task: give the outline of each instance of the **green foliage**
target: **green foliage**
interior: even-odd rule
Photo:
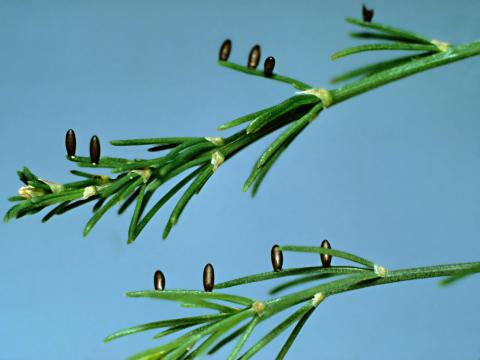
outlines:
[[[153,138],[118,140],[110,141],[114,146],[149,146],[148,152],[167,152],[162,156],[150,159],[130,159],[114,157],[102,157],[97,165],[93,165],[88,157],[67,155],[67,159],[75,163],[80,167],[109,169],[113,177],[75,170],[71,172],[83,180],[62,184],[58,184],[43,180],[32,173],[27,167],[17,173],[25,185],[20,191],[20,196],[13,196],[8,199],[17,203],[5,214],[4,221],[37,213],[48,207],[54,206],[41,220],[46,221],[80,206],[93,202],[93,214],[82,232],[86,236],[103,216],[114,206],[119,205],[118,214],[124,213],[134,202],[135,206],[128,230],[128,243],[133,242],[161,208],[177,193],[183,192],[168,219],[163,232],[163,238],[167,237],[193,196],[199,192],[221,164],[246,147],[281,128],[287,127],[266,149],[255,164],[243,187],[244,192],[251,189],[252,197],[256,194],[266,175],[279,157],[323,110],[347,99],[388,83],[422,71],[480,54],[480,42],[474,42],[464,45],[455,46],[401,29],[382,24],[346,18],[352,25],[367,29],[367,32],[355,32],[351,35],[359,39],[384,41],[380,43],[363,45],[339,51],[331,57],[335,59],[366,51],[395,50],[414,51],[413,55],[399,57],[354,69],[332,79],[333,83],[357,79],[335,90],[317,89],[299,80],[278,74],[266,75],[263,71],[246,67],[229,61],[219,61],[219,64],[233,70],[289,84],[300,92],[281,103],[239,118],[219,126],[220,131],[247,124],[243,129],[226,138],[220,137],[209,138],[193,137]],[[152,205],[153,197],[166,182],[183,174],[183,178]]]
[[[397,270],[389,270],[361,257],[342,251],[320,247],[282,246],[282,252],[299,252],[307,254],[325,254],[352,262],[355,266],[310,267],[285,269],[278,272],[270,271],[242,277],[217,284],[214,292],[207,292],[191,290],[169,290],[157,291],[153,290],[130,292],[126,296],[172,300],[190,308],[193,303],[195,307],[215,311],[204,315],[157,321],[131,327],[117,332],[107,337],[106,342],[128,335],[158,329],[165,329],[153,338],[163,338],[172,334],[176,336],[160,345],[131,357],[131,359],[191,359],[207,352],[211,354],[236,340],[228,359],[249,359],[290,327],[295,325],[275,359],[283,359],[299,334],[303,326],[323,300],[334,295],[367,287],[402,281],[449,276],[446,280],[480,272],[480,262],[434,266]],[[266,300],[257,300],[219,292],[217,290],[263,281],[283,279],[287,277],[294,279],[285,281],[275,288],[275,293],[310,282],[316,282],[314,286],[303,288],[299,290]],[[283,315],[284,319],[277,323],[260,339],[250,341],[251,345],[241,354],[242,349],[246,346],[255,331],[258,324],[275,316]]]
[[[73,155],[66,158],[83,168],[109,169],[110,176],[77,170],[70,171],[80,179],[73,182],[61,184],[41,179],[26,167],[16,173],[24,184],[17,195],[7,199],[15,203],[5,214],[4,221],[38,213],[49,207],[41,221],[46,222],[52,218],[89,203],[93,204],[93,213],[82,232],[86,236],[106,213],[118,204],[120,215],[135,203],[128,231],[128,243],[133,242],[167,202],[178,193],[182,192],[168,219],[163,232],[163,238],[167,237],[194,195],[198,194],[222,163],[253,143],[278,130],[285,128],[259,157],[243,187],[244,192],[251,189],[252,197],[256,194],[266,175],[280,156],[322,111],[352,97],[414,74],[480,54],[480,41],[460,45],[453,45],[387,25],[347,18],[348,23],[366,30],[350,33],[353,38],[382,42],[357,46],[332,54],[333,60],[364,52],[379,51],[407,51],[408,55],[377,62],[350,70],[333,78],[332,83],[348,82],[344,86],[331,90],[316,88],[296,79],[275,73],[269,74],[228,61],[220,60],[218,65],[248,74],[288,84],[300,91],[280,103],[222,124],[217,129],[222,131],[244,125],[242,129],[227,137],[181,137],[114,140],[110,144],[117,146],[148,146],[148,152],[163,152],[162,156],[145,159],[132,159],[113,157],[101,157],[98,164],[92,164],[90,157]],[[126,293],[130,297],[176,301],[186,308],[200,308],[211,312],[203,315],[156,321],[121,330],[107,337],[106,342],[125,336],[152,330],[160,330],[153,339],[176,336],[158,346],[135,355],[131,359],[191,359],[207,353],[212,354],[236,340],[228,359],[249,359],[294,324],[292,331],[275,358],[283,360],[306,322],[324,299],[344,292],[396,282],[437,277],[447,277],[440,282],[443,287],[480,271],[480,262],[432,266],[398,270],[389,270],[371,261],[350,253],[321,247],[283,246],[280,251],[319,255],[323,254],[355,263],[350,265],[303,267],[264,272],[246,276],[216,284],[213,292],[190,290],[147,290]],[[270,290],[272,298],[262,301],[232,294],[222,293],[217,290],[258,282],[288,278]],[[259,324],[275,316],[283,314],[283,319],[271,328],[264,336],[250,344]],[[153,198],[166,182],[178,177],[182,178],[155,202]],[[293,288],[302,289],[278,296]]]

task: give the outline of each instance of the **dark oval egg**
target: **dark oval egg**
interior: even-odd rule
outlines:
[[[92,164],[96,165],[99,163],[100,159],[100,151],[101,151],[99,138],[95,135],[91,137],[90,146],[90,159]]]
[[[209,263],[205,265],[203,273],[203,282],[204,290],[208,292],[212,291],[214,287],[214,278],[215,278],[214,274],[214,270],[213,265]]]
[[[374,14],[374,10],[372,9],[368,9],[364,4],[362,7],[362,17],[364,22],[371,22],[371,19],[372,21]]]
[[[279,272],[282,270],[283,264],[283,254],[278,245],[274,245],[271,250],[271,260],[273,269],[275,272]]]
[[[261,55],[261,50],[260,45],[256,44],[258,45],[253,46],[249,54],[247,66],[251,69],[256,69],[259,63]]]
[[[223,61],[227,61],[230,55],[231,49],[232,47],[232,43],[230,39],[226,39],[222,44],[220,49],[219,56],[219,60]]]
[[[265,76],[269,77],[272,76],[275,65],[275,58],[271,56],[267,57],[264,63],[264,72]]]
[[[320,254],[320,257],[322,265],[325,268],[330,267],[332,259],[332,256],[330,255],[324,254]],[[321,244],[321,246],[322,248],[331,249],[331,246],[328,240],[323,240]]]
[[[66,134],[65,139],[65,143],[67,154],[70,157],[74,157],[76,152],[76,137],[75,133],[73,129],[69,129]]]
[[[158,291],[165,290],[165,286],[166,280],[165,282],[165,277],[162,271],[158,270],[154,272],[154,286],[155,290],[160,290]]]

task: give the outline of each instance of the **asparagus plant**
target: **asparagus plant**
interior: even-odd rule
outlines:
[[[122,215],[129,206],[135,204],[128,231],[128,243],[133,242],[159,211],[175,194],[183,189],[183,193],[171,212],[163,232],[163,238],[167,237],[193,195],[198,194],[209,179],[223,163],[245,148],[281,128],[286,128],[265,150],[257,160],[243,187],[244,192],[251,189],[252,197],[256,194],[266,175],[279,157],[297,137],[322,111],[351,98],[386,84],[414,74],[480,54],[480,41],[458,45],[454,45],[405,30],[371,21],[373,13],[364,7],[363,20],[347,18],[347,22],[362,30],[351,34],[354,38],[379,41],[342,50],[332,55],[334,60],[363,52],[401,50],[409,54],[357,68],[333,78],[332,83],[348,81],[346,85],[333,89],[312,86],[304,82],[274,72],[275,58],[267,57],[263,71],[257,69],[261,54],[260,45],[253,46],[246,67],[228,60],[233,45],[230,40],[225,41],[220,50],[218,65],[251,75],[285,83],[297,90],[293,96],[277,104],[220,125],[217,129],[223,131],[233,128],[243,126],[240,130],[226,137],[168,137],[116,140],[110,142],[116,146],[149,146],[148,151],[165,153],[155,158],[134,159],[100,156],[100,140],[95,136],[90,140],[90,157],[75,155],[76,138],[72,129],[66,135],[67,159],[82,168],[109,169],[111,175],[72,170],[72,174],[78,176],[82,180],[62,184],[45,180],[32,173],[27,167],[17,172],[24,185],[19,189],[19,194],[8,199],[15,203],[4,216],[5,221],[39,212],[47,208],[51,208],[42,218],[43,222],[80,206],[93,203],[93,214],[82,232],[86,236],[108,210],[119,204],[118,213]],[[179,181],[154,202],[154,195],[167,186],[164,184],[173,178]]]
[[[232,45],[230,40],[225,41],[220,50],[218,65],[248,74],[289,84],[297,91],[295,95],[277,104],[220,125],[218,129],[222,131],[241,126],[241,130],[226,137],[170,137],[118,140],[110,141],[114,146],[149,146],[149,152],[166,152],[161,156],[143,159],[134,159],[100,156],[100,140],[94,135],[90,141],[90,157],[76,155],[76,136],[73,130],[68,130],[66,136],[67,160],[77,163],[79,167],[110,169],[110,175],[74,170],[70,172],[83,180],[62,184],[40,178],[25,167],[17,173],[23,184],[18,195],[8,199],[17,203],[5,214],[5,221],[39,212],[48,207],[53,207],[43,217],[42,222],[88,203],[93,203],[93,215],[84,229],[85,236],[107,211],[119,203],[119,214],[135,203],[128,233],[128,243],[133,242],[161,208],[180,190],[185,189],[168,219],[162,236],[166,238],[193,196],[199,193],[208,180],[223,163],[245,148],[281,128],[286,128],[266,149],[256,162],[242,189],[255,196],[266,175],[278,158],[303,130],[324,110],[363,93],[414,74],[480,54],[480,41],[457,45],[433,39],[399,28],[372,22],[373,10],[363,7],[363,20],[347,18],[347,22],[363,30],[351,33],[355,39],[379,41],[342,50],[332,55],[333,60],[363,52],[401,50],[409,54],[357,68],[333,78],[332,83],[348,82],[335,90],[312,86],[304,82],[274,72],[275,60],[272,56],[266,58],[263,71],[257,69],[261,56],[260,45],[252,47],[246,66],[229,61]],[[318,247],[292,246],[273,246],[271,256],[273,270],[215,284],[214,269],[210,263],[205,266],[203,277],[204,291],[190,290],[166,290],[166,278],[162,271],[157,270],[154,275],[154,290],[127,292],[128,297],[173,300],[186,307],[201,308],[211,312],[204,315],[157,321],[121,330],[107,337],[105,341],[148,330],[161,329],[154,339],[184,332],[172,340],[133,356],[132,359],[191,359],[206,353],[211,354],[233,341],[237,342],[232,348],[229,359],[249,359],[290,326],[295,324],[283,347],[278,352],[277,359],[283,359],[306,322],[323,300],[331,296],[368,287],[397,282],[437,277],[443,277],[442,285],[450,284],[466,276],[480,272],[480,262],[441,265],[395,270],[390,270],[369,260],[340,250],[332,249],[328,240]],[[237,286],[283,278],[292,278],[271,289],[269,300],[258,300],[217,291]],[[283,269],[283,252],[296,252],[320,254],[321,266]],[[295,310],[246,350],[242,350],[260,323],[282,313]],[[153,196],[165,183],[174,178],[181,179],[153,204]],[[332,257],[351,261],[353,265],[331,265]],[[307,284],[311,286],[279,296],[276,294]]]
[[[230,343],[236,340],[227,359],[249,359],[291,326],[295,324],[290,334],[276,356],[276,359],[283,359],[295,340],[303,326],[323,300],[331,296],[368,287],[404,281],[438,277],[445,277],[441,284],[446,285],[466,276],[480,271],[480,262],[442,265],[395,270],[391,270],[364,258],[342,251],[331,249],[329,243],[324,241],[320,247],[293,246],[273,246],[271,255],[273,271],[257,273],[213,285],[213,266],[207,263],[204,274],[204,286],[206,291],[188,290],[169,290],[155,286],[155,290],[136,291],[127,293],[129,297],[176,301],[185,307],[200,308],[210,312],[203,315],[156,321],[127,328],[114,333],[106,338],[106,342],[128,335],[151,330],[161,331],[152,337],[157,339],[182,332],[182,334],[162,344],[132,356],[136,360],[159,359],[193,359],[206,353],[211,354]],[[212,290],[219,290],[275,279],[291,278],[270,289],[271,298],[267,300],[259,300]],[[320,254],[322,266],[291,268],[283,269],[283,251]],[[292,313],[278,323],[260,339],[244,350],[245,344],[260,323],[270,318],[288,312]],[[354,265],[331,266],[332,257],[350,261]],[[279,296],[276,295],[292,288],[314,283],[308,287]],[[155,274],[155,284],[157,281],[158,270]]]

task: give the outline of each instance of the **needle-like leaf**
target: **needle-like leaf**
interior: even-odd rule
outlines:
[[[223,124],[218,127],[217,130],[225,130],[238,126],[242,124],[253,120],[257,118],[264,113],[268,112],[269,111],[277,105],[252,113],[247,115],[245,115],[236,119]]]
[[[172,334],[183,330],[191,326],[190,324],[186,324],[184,325],[179,325],[173,326],[156,334],[151,338],[155,339],[158,339]]]
[[[312,309],[312,303],[307,303],[301,307],[279,324],[276,326],[260,340],[241,356],[241,360],[245,360],[249,359],[259,351],[270,342],[284,331],[293,323],[302,317],[306,313]]]
[[[246,130],[247,134],[255,133],[264,127],[271,122],[276,120],[281,116],[303,105],[307,105],[317,103],[320,101],[316,96],[308,95],[297,95],[288,99],[264,112],[257,117],[251,121]]]
[[[25,185],[20,188],[18,196],[9,197],[15,202],[5,215],[4,221],[40,212],[46,207],[63,205],[47,214],[46,219],[95,200],[94,214],[99,218],[104,214],[107,204],[109,208],[119,200],[123,202],[118,211],[122,214],[135,200],[139,206],[133,213],[129,234],[130,242],[138,236],[149,219],[174,193],[170,192],[160,202],[160,206],[154,205],[155,210],[142,217],[157,189],[170,179],[197,168],[205,169],[209,165],[214,170],[222,163],[256,142],[282,128],[286,127],[260,157],[245,184],[244,189],[251,188],[254,196],[269,170],[285,150],[319,113],[324,105],[332,107],[348,99],[417,73],[475,56],[480,55],[480,41],[457,45],[431,39],[405,30],[374,22],[369,22],[348,18],[348,22],[368,30],[364,32],[353,33],[359,39],[386,39],[386,43],[365,45],[344,50],[334,55],[334,58],[365,51],[388,50],[400,50],[415,51],[415,55],[376,63],[364,66],[339,76],[333,81],[342,81],[357,78],[344,86],[334,89],[315,88],[301,81],[275,73],[254,69],[227,61],[219,61],[222,66],[251,75],[264,77],[289,84],[303,92],[281,103],[239,118],[223,125],[219,129],[225,129],[250,122],[247,126],[227,138],[215,137],[169,137],[115,140],[111,143],[117,146],[148,146],[153,151],[167,150],[164,156],[148,159],[132,159],[104,156],[94,166],[89,156],[67,156],[68,160],[81,167],[106,168],[113,174],[120,174],[116,178],[75,170],[71,172],[84,180],[60,184],[40,179],[26,167],[16,173]],[[213,174],[206,171],[198,175],[179,200],[164,229],[163,236],[167,236],[193,195],[198,193]],[[138,199],[143,183],[128,188],[129,192],[117,197],[117,193],[125,191],[123,183],[131,173],[141,174],[147,181],[142,198]],[[104,203],[93,197],[98,195],[110,199]]]
[[[375,22],[366,22],[355,18],[347,17],[346,21],[354,25],[369,29],[378,31],[387,34],[401,38],[410,40],[417,43],[424,44],[431,44],[431,40],[421,35],[402,29],[388,25],[382,24]]]
[[[197,316],[174,319],[152,322],[131,327],[118,331],[108,336],[104,339],[105,343],[119,338],[125,336],[154,329],[167,327],[180,326],[191,326],[203,323],[210,322],[214,320],[223,319],[229,315],[224,313],[217,314],[213,314]]]
[[[351,32],[349,35],[354,38],[360,39],[371,40],[384,40],[396,42],[417,43],[419,42],[406,38],[398,36],[391,35],[383,33],[371,32]]]
[[[99,177],[98,175],[89,173],[83,171],[75,170],[71,170],[70,173],[77,176],[81,177],[90,178],[95,178]]]
[[[194,300],[196,301],[191,300],[190,302],[185,302],[181,304],[182,307],[191,308],[202,308],[215,310],[224,313],[234,313],[239,311],[239,309],[228,306],[210,301],[202,300]]]
[[[137,198],[137,202],[134,211],[134,213],[131,220],[128,232],[128,242],[130,243],[135,238],[136,228],[139,218],[143,203],[145,192],[148,183],[144,183],[140,188],[139,194]]]
[[[298,321],[279,353],[276,358],[276,360],[283,360],[286,354],[289,350],[298,335],[306,322],[314,311],[316,307],[312,307],[307,311],[306,311]]]
[[[129,238],[129,242],[132,242],[139,234],[148,223],[153,217],[170,198],[174,196],[177,192],[198,174],[203,169],[199,168],[194,171],[188,175],[177,184],[169,191],[159,200],[152,207],[148,212],[138,223],[136,227],[134,236]]]
[[[164,240],[168,235],[172,225],[177,224],[179,218],[185,207],[190,200],[193,196],[195,194],[199,192],[201,188],[205,183],[208,178],[213,174],[212,166],[209,164],[204,166],[197,177],[187,189],[182,196],[174,208],[171,214],[166,227],[163,234]]]
[[[42,219],[41,221],[44,222],[46,222],[59,212],[67,207],[70,203],[70,201],[66,201],[61,203],[48,212]]]
[[[234,340],[238,337],[243,334],[249,325],[250,324],[245,324],[240,327],[225,337],[216,344],[209,350],[208,354],[210,355],[216,352]]]
[[[429,55],[429,52],[424,54],[418,54],[406,56],[384,61],[378,62],[357,68],[353,70],[346,72],[331,79],[331,83],[337,83],[347,81],[357,77],[364,76],[369,76],[384,70],[390,69],[400,65],[402,65],[415,60],[421,57]]]
[[[362,268],[349,266],[335,266],[324,268],[319,266],[317,267],[309,267],[282,269],[282,271],[276,272],[273,271],[255,274],[223,282],[215,285],[215,289],[223,289],[246,284],[285,277],[311,274],[326,275],[340,275],[360,273],[371,270]]]
[[[199,139],[194,137],[165,137],[161,138],[148,138],[136,139],[114,140],[110,141],[110,144],[116,146],[127,146],[150,145],[176,145],[184,143],[188,141]]]
[[[261,157],[254,166],[251,173],[247,179],[243,187],[243,191],[247,191],[254,182],[254,186],[252,190],[252,197],[255,196],[263,180],[270,169],[279,157],[300,133],[304,129],[299,129],[301,130],[289,135],[281,145],[276,148],[271,156],[267,159],[263,165],[259,167],[258,164],[260,163]]]
[[[318,116],[323,107],[322,103],[318,103],[306,114],[296,121],[285,130],[264,152],[257,163],[257,168],[262,167],[276,151],[289,141],[290,138],[295,136],[303,130],[314,118]]]
[[[345,259],[365,266],[368,268],[373,269],[375,265],[372,261],[363,258],[346,252],[334,249],[329,249],[321,247],[303,246],[282,246],[281,249],[283,251],[290,252],[288,251],[294,252],[313,253],[330,255],[336,257]]]
[[[229,302],[246,306],[251,306],[254,302],[253,300],[242,296],[213,292],[208,292],[192,290],[171,290],[155,291],[141,291],[129,292],[125,295],[129,297],[143,297],[176,301],[185,302],[194,302],[197,300],[212,299]]]
[[[145,324],[122,330],[107,337],[106,341],[138,332],[159,328],[167,328],[155,337],[162,337],[189,328],[193,328],[171,341],[133,356],[132,359],[193,359],[206,352],[212,354],[235,339],[240,338],[230,354],[229,359],[235,359],[240,351],[259,323],[292,308],[300,307],[251,346],[240,358],[249,359],[289,327],[296,322],[295,326],[278,354],[276,359],[283,359],[291,347],[308,318],[326,297],[367,287],[412,280],[436,277],[453,276],[461,276],[468,273],[480,271],[480,262],[459,264],[443,265],[388,271],[380,274],[369,269],[353,267],[332,267],[326,268],[314,267],[286,269],[278,273],[261,273],[221,283],[215,288],[222,288],[293,275],[306,275],[292,281],[284,282],[284,289],[294,286],[320,280],[321,282],[311,287],[265,301],[257,301],[236,295],[189,290],[144,291],[128,293],[129,297],[145,297],[172,300],[190,306],[216,310],[221,313],[161,321]],[[374,264],[359,256],[337,250],[320,248],[323,253],[368,265]],[[320,253],[316,247],[290,246],[280,246],[283,251],[296,251],[308,253]],[[215,301],[224,301],[243,306],[240,310],[227,305],[218,307]],[[340,279],[324,282],[330,275],[343,275]],[[248,318],[252,318],[245,325],[244,321]]]
[[[254,329],[260,320],[260,316],[255,316],[246,327],[242,335],[230,354],[227,360],[234,360],[239,352],[240,352],[246,342],[252,333]]]
[[[362,52],[372,51],[387,50],[398,50],[430,52],[434,53],[440,51],[436,45],[417,44],[409,43],[381,43],[377,44],[370,44],[357,46],[342,50],[333,54],[330,59],[335,60],[344,57]]]
[[[305,83],[295,79],[277,74],[273,74],[270,76],[266,76],[264,72],[259,70],[253,69],[237,64],[230,62],[223,61],[219,61],[218,64],[229,68],[238,71],[248,74],[262,77],[290,84],[295,88],[299,90],[305,90],[311,88],[311,86]]]
[[[480,264],[471,267],[454,275],[448,277],[440,281],[440,286],[445,286],[450,285],[459,281],[463,279],[468,276],[478,273],[480,273]]]
[[[334,273],[319,273],[321,274],[317,274],[306,276],[305,276],[288,281],[280,284],[270,290],[269,293],[271,295],[275,295],[282,291],[289,289],[292,287],[305,284],[311,282],[328,278],[338,275]]]
[[[82,234],[86,237],[95,225],[106,213],[110,209],[124,199],[130,195],[136,188],[142,184],[144,180],[140,176],[136,175],[124,182],[118,192],[117,192],[97,211],[94,214],[91,218],[87,223]]]

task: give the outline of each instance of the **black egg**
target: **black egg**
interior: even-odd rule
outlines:
[[[283,264],[283,254],[278,245],[274,245],[271,250],[271,260],[273,269],[275,272],[279,272],[282,270]]]
[[[226,39],[222,44],[220,49],[219,56],[219,60],[224,61],[228,61],[229,56],[231,51],[232,45],[232,43],[230,39]]]
[[[330,255],[324,254],[320,254],[320,257],[322,265],[325,268],[330,267],[332,259],[332,256]],[[321,246],[322,248],[331,249],[331,246],[328,240],[323,240],[321,244]]]
[[[67,154],[71,158],[75,156],[76,150],[76,137],[75,133],[73,129],[69,129],[66,134],[65,139],[65,143]]]
[[[256,69],[259,63],[261,55],[261,50],[260,45],[257,45],[253,46],[249,54],[247,66],[251,69]]]
[[[208,292],[212,291],[214,287],[214,281],[215,277],[214,274],[214,270],[213,265],[209,263],[205,265],[203,273],[203,282],[204,290]]]
[[[93,165],[97,165],[99,163],[100,159],[100,152],[101,150],[99,138],[95,135],[91,137],[90,146],[90,158],[91,162]]]
[[[374,14],[374,10],[372,9],[368,9],[364,4],[362,7],[362,17],[364,22],[371,22],[371,19],[372,21]]]
[[[162,271],[158,270],[154,272],[154,289],[160,291],[165,290],[165,286],[166,280],[165,282],[165,277]]]
[[[267,57],[264,63],[264,72],[265,76],[269,77],[272,76],[275,65],[275,58],[271,56]]]

